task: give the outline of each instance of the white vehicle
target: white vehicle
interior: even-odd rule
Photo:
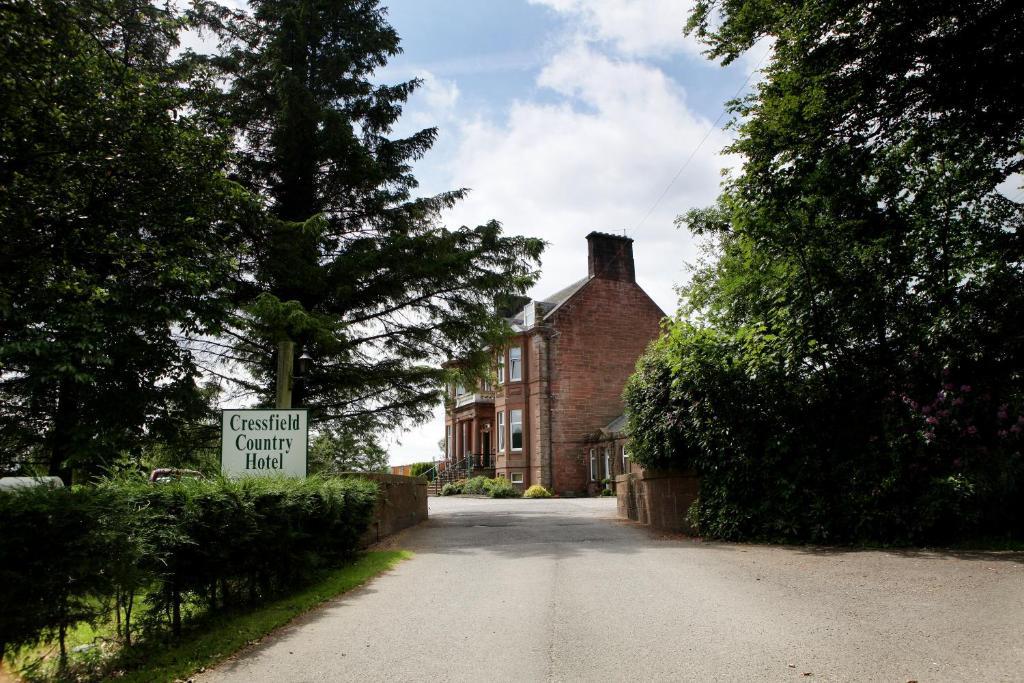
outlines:
[[[64,486],[63,482],[60,477],[54,476],[31,477],[27,476],[13,477],[0,477],[0,491],[4,491],[41,486],[45,486],[51,488],[60,488]]]

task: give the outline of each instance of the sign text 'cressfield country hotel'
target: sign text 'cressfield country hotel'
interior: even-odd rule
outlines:
[[[631,238],[595,232],[588,234],[588,276],[541,300],[519,300],[513,310],[498,311],[510,321],[514,334],[508,346],[495,356],[496,378],[472,388],[451,387],[446,416],[445,453],[449,466],[470,461],[475,473],[489,474],[491,470],[523,488],[536,483],[563,495],[595,493],[601,481],[631,469],[627,445],[622,437],[623,416],[622,390],[640,355],[658,334],[663,312],[636,283]]]

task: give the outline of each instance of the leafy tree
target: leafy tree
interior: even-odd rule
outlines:
[[[0,359],[0,440],[5,458],[37,459],[52,473],[69,477],[72,466],[94,472],[103,462],[204,414],[207,407],[196,387],[197,368],[176,337],[216,330],[226,316],[227,294],[240,248],[235,226],[251,216],[243,190],[223,175],[230,143],[218,120],[198,106],[214,87],[211,72],[191,58],[171,59],[185,19],[145,0],[91,0],[71,4],[57,0],[13,0],[0,7]]]
[[[679,318],[661,346],[644,362],[629,391],[638,460],[692,464],[704,474],[700,520],[712,534],[824,540],[930,540],[987,529],[1020,530],[1024,517],[1019,501],[1024,476],[1019,435],[1024,423],[1024,329],[1017,311],[1024,302],[1024,207],[1012,188],[1024,164],[1024,105],[1016,95],[1024,84],[1024,8],[1014,2],[855,3],[728,0],[698,3],[688,27],[707,43],[711,57],[731,62],[761,38],[772,39],[772,55],[756,93],[731,105],[740,134],[730,149],[744,160],[740,172],[728,180],[716,206],[687,213],[680,221],[708,242],[708,253],[684,294]]]
[[[436,462],[419,462],[411,465],[410,476],[416,477],[419,476],[425,476],[429,481],[433,481],[437,477]]]
[[[503,236],[498,222],[450,231],[439,224],[440,215],[465,195],[465,189],[416,198],[412,164],[429,150],[438,135],[433,127],[404,138],[388,137],[418,80],[385,86],[373,82],[374,72],[400,51],[399,40],[376,0],[278,2],[257,0],[246,15],[221,11],[218,22],[225,47],[216,62],[230,80],[223,106],[236,131],[237,176],[243,184],[264,198],[274,220],[253,235],[240,313],[229,335],[232,358],[240,361],[254,380],[247,388],[268,403],[273,394],[277,341],[289,339],[316,360],[310,373],[295,389],[294,401],[311,409],[311,421],[346,433],[392,427],[404,420],[424,420],[439,399],[445,376],[440,362],[457,356],[478,367],[488,360],[482,349],[507,333],[504,324],[492,314],[494,297],[522,292],[534,282],[542,241]]]
[[[387,472],[389,460],[386,450],[381,447],[372,434],[362,431],[347,431],[333,430],[320,433],[310,445],[308,459],[310,473],[339,474],[350,472]]]

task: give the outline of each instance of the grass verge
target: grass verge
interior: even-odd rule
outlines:
[[[113,652],[105,664],[99,663],[91,674],[83,671],[80,680],[96,680],[97,669],[108,671],[106,680],[140,682],[185,680],[197,671],[214,665],[324,602],[352,590],[411,556],[408,551],[365,551],[351,564],[328,572],[321,579],[300,588],[295,592],[260,605],[235,609],[198,617],[177,641],[140,641],[133,649]],[[44,645],[21,652],[15,659],[15,666],[5,671],[0,663],[0,683],[19,680],[13,676],[19,674],[27,681],[54,681],[53,666],[55,645]],[[69,647],[114,638],[114,625],[110,623],[97,624],[95,628],[83,623],[69,633]]]
[[[411,556],[408,551],[378,551],[364,553],[352,564],[333,571],[322,580],[285,597],[245,612],[214,617],[202,624],[201,630],[184,635],[178,642],[168,648],[141,648],[133,658],[137,662],[115,680],[127,682],[173,681],[177,679],[185,679],[200,669],[212,666],[320,604],[359,586]]]

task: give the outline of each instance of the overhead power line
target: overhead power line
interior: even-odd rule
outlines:
[[[727,113],[728,109],[724,109],[690,154],[643,217],[632,230],[637,232],[661,202],[703,145],[718,126]],[[758,72],[768,55],[764,56],[747,76],[734,95],[731,100],[738,98],[750,81],[754,74]]]

